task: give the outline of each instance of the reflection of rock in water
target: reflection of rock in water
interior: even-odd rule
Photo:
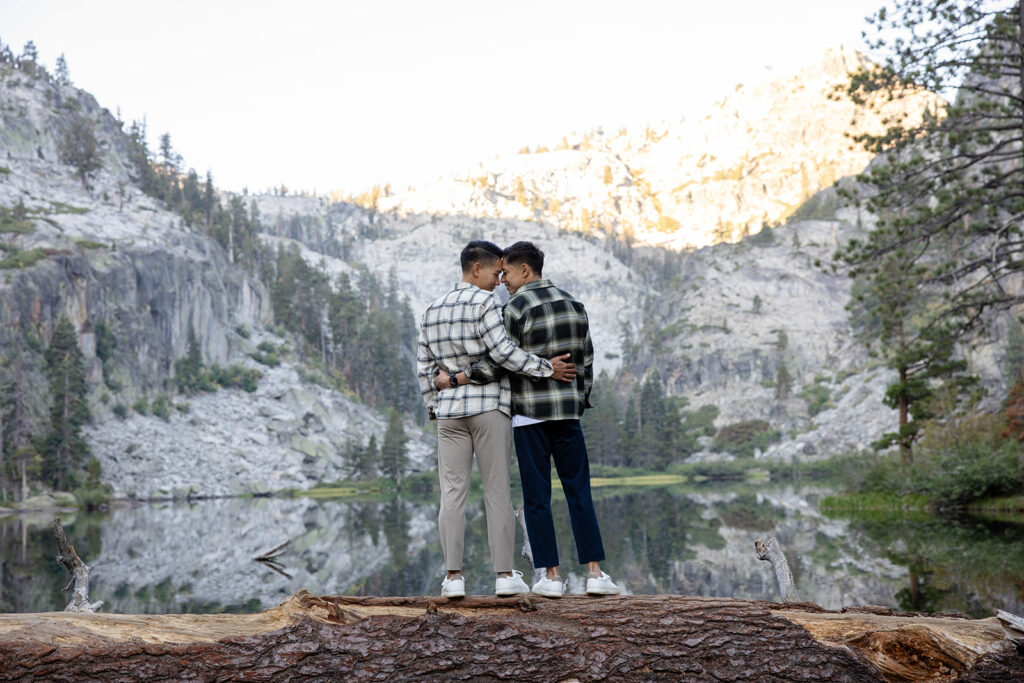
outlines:
[[[885,559],[869,555],[858,541],[857,535],[847,533],[847,524],[822,517],[808,501],[808,496],[818,492],[781,489],[770,493],[742,496],[735,493],[692,494],[685,496],[691,505],[682,506],[674,523],[686,546],[676,550],[669,572],[661,574],[642,565],[644,555],[651,556],[650,539],[645,552],[637,547],[646,544],[642,535],[629,540],[630,586],[634,591],[778,600],[778,588],[771,566],[756,560],[752,542],[757,536],[769,533],[776,535],[790,560],[799,591],[804,598],[830,608],[856,604],[896,604],[894,595],[906,571]],[[656,500],[655,508],[674,505],[670,500]],[[647,517],[656,511],[622,511]],[[729,526],[727,522],[742,524],[745,528]]]
[[[976,616],[988,615],[997,607],[1015,613],[1024,612],[1014,586],[984,561],[985,557],[1005,559],[1002,573],[1019,571],[1024,562],[1008,545],[1021,535],[989,535],[979,540],[964,530],[947,529],[952,539],[939,543],[936,536],[946,527],[938,521],[930,535],[917,526],[882,525],[888,536],[860,523],[829,519],[818,512],[814,500],[826,491],[808,487],[704,486],[697,491],[664,489],[624,490],[594,489],[607,559],[601,565],[631,593],[668,593],[748,599],[780,599],[771,566],[756,559],[752,540],[761,535],[775,534],[788,556],[801,597],[833,610],[845,605],[881,604],[904,609],[911,565],[920,573],[917,596],[922,609],[969,611]],[[116,509],[105,517],[68,525],[92,570],[91,595],[116,612],[249,611],[273,606],[302,588],[321,594],[437,595],[444,566],[437,531],[437,503],[430,497],[418,500],[227,499],[175,504],[150,504]],[[0,606],[24,612],[63,608],[51,575],[33,570],[17,574],[15,528],[7,523],[8,541],[1,540],[5,568]],[[493,585],[482,500],[468,502],[464,569],[470,594],[491,594]],[[563,570],[570,592],[583,591],[585,574],[578,565],[564,500],[556,491],[552,503]],[[287,539],[293,541],[280,558],[291,580],[261,565],[251,558]],[[52,541],[42,542],[40,536],[25,567],[54,567]],[[925,549],[952,545],[960,549],[952,555],[972,560],[938,568]],[[46,580],[13,584],[14,576],[39,574]],[[532,571],[519,559],[518,566],[532,580]]]
[[[301,499],[212,500],[191,504],[162,504],[115,510],[103,526],[103,555],[94,562],[94,592],[110,600],[111,610],[126,612],[237,609],[260,609],[274,605],[303,587],[327,594],[352,592],[359,582],[389,566],[392,554],[383,529],[388,503],[342,503]],[[408,518],[408,552],[413,553],[430,537],[428,528],[436,525],[428,509],[420,507]],[[289,580],[253,561],[255,555],[290,537],[294,542],[280,559],[293,578]]]

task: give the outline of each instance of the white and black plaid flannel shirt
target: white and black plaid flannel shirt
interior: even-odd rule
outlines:
[[[557,287],[547,278],[524,283],[504,307],[504,320],[510,339],[524,350],[553,357],[569,353],[577,369],[575,380],[568,383],[551,380],[541,381],[526,381],[522,376],[506,374],[485,359],[465,371],[470,381],[488,383],[503,375],[509,378],[513,392],[513,414],[543,420],[579,419],[590,405],[589,399],[593,384],[594,351],[589,330],[589,321],[584,305],[569,293]]]
[[[497,409],[511,416],[511,390],[508,376],[486,384],[467,384],[441,391],[437,389],[434,379],[438,369],[453,374],[466,369],[473,363],[487,357],[507,370],[537,378],[549,377],[554,372],[550,361],[522,350],[508,337],[504,324],[502,308],[493,293],[485,291],[470,283],[458,282],[447,294],[430,304],[423,315],[418,343],[417,364],[418,380],[425,404],[432,417],[443,419],[466,417]]]

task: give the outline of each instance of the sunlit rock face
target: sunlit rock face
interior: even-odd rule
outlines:
[[[827,51],[819,63],[794,73],[755,84],[736,84],[734,91],[699,118],[647,126],[645,130],[598,131],[568,137],[539,151],[501,157],[462,174],[410,190],[400,190],[378,201],[382,210],[543,220],[565,229],[594,234],[631,235],[638,243],[683,248],[733,241],[762,227],[783,221],[816,192],[842,177],[862,172],[873,155],[853,143],[851,134],[884,131],[883,119],[906,114],[910,122],[943,106],[941,99],[927,91],[875,111],[852,103],[840,94],[852,72],[870,65],[861,54],[841,48]]]

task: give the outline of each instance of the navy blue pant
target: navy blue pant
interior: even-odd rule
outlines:
[[[551,509],[551,456],[554,461],[567,503],[580,564],[606,559],[591,495],[589,463],[580,420],[552,420],[513,429],[516,451],[523,490],[526,526],[532,551],[535,568],[557,567],[559,563],[556,538]]]

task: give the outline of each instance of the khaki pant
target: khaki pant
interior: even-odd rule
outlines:
[[[512,571],[515,536],[515,520],[510,491],[510,464],[513,451],[511,422],[509,417],[496,409],[484,413],[464,418],[442,419],[438,421],[438,465],[441,493],[439,520],[440,537],[447,569],[451,571],[462,569],[465,525],[465,509],[469,491],[473,455],[475,451],[482,480],[490,554],[495,573]]]

